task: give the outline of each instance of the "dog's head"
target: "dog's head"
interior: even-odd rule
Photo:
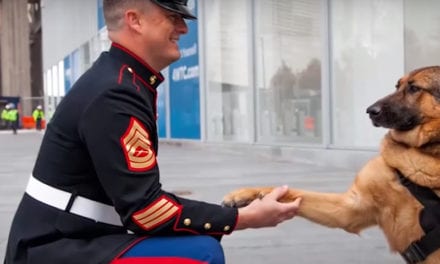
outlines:
[[[417,69],[399,79],[396,85],[396,90],[392,93],[379,100],[367,108],[367,112],[374,125],[390,129],[391,136],[396,140],[414,146],[421,146],[424,144],[440,140],[440,66],[431,66]]]

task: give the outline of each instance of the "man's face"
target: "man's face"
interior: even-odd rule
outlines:
[[[142,18],[142,22],[146,24],[142,27],[142,38],[145,49],[145,55],[148,63],[157,68],[158,67],[162,69],[180,58],[180,53],[178,43],[180,36],[188,32],[188,28],[182,16],[176,13],[163,9],[153,3],[150,9],[146,12]]]

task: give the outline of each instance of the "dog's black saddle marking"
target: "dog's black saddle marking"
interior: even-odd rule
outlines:
[[[424,207],[419,216],[420,222],[425,234],[420,240],[412,242],[410,246],[405,251],[401,253],[402,256],[408,264],[415,264],[425,260],[431,253],[440,248],[440,197],[432,190],[426,187],[418,185],[402,175],[398,170],[397,174],[402,185],[404,185],[411,193]]]

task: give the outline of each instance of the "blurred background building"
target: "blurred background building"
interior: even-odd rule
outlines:
[[[13,102],[18,108],[22,115],[30,115],[33,110],[38,104],[42,104],[44,99],[42,59],[42,41],[41,18],[41,11],[40,0],[0,0],[0,54],[1,58],[0,71],[0,109],[8,102]]]
[[[428,0],[219,0],[202,1],[190,0],[189,5],[200,18],[196,21],[187,21],[191,32],[180,40],[182,59],[162,72],[168,79],[159,89],[159,132],[162,139],[181,141],[197,141],[234,147],[258,147],[274,154],[306,160],[318,160],[335,165],[356,164],[357,156],[374,154],[386,130],[373,127],[365,111],[367,107],[386,94],[392,92],[397,81],[403,74],[417,67],[440,64],[440,0]],[[18,95],[24,98],[42,96],[38,77],[34,77],[28,69],[40,65],[32,48],[38,41],[34,36],[25,41],[26,36],[42,32],[43,63],[40,73],[44,80],[44,104],[49,117],[75,81],[110,44],[107,38],[102,13],[102,0],[41,0],[41,28],[36,22],[40,17],[39,12],[30,12],[33,3],[36,7],[38,2],[22,0],[2,0],[2,95]],[[23,30],[6,33],[4,23],[22,23]],[[15,6],[21,6],[21,15],[12,15]],[[21,49],[10,53],[4,45]],[[28,20],[17,19],[27,14]]]

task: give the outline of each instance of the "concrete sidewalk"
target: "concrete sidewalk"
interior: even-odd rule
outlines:
[[[231,190],[244,186],[275,185],[287,184],[291,186],[319,191],[344,191],[350,184],[356,174],[355,170],[326,167],[290,161],[282,161],[240,151],[224,147],[220,144],[216,147],[196,143],[178,145],[164,143],[159,147],[159,161],[164,189],[181,193],[187,198],[200,199],[210,202],[219,203],[224,195]],[[270,228],[238,231],[229,236],[225,236],[222,240],[228,263],[232,264],[295,263],[319,263],[334,264],[346,263],[367,264],[404,263],[400,256],[391,254],[382,234],[378,228],[372,228],[363,232],[360,236],[349,234],[342,230],[325,228],[299,218],[296,218],[275,228]],[[0,212],[0,261],[3,261],[5,247],[10,224],[17,205],[23,193],[29,175],[33,166],[43,134],[35,131],[19,131],[19,134],[15,136],[7,132],[0,132]]]

